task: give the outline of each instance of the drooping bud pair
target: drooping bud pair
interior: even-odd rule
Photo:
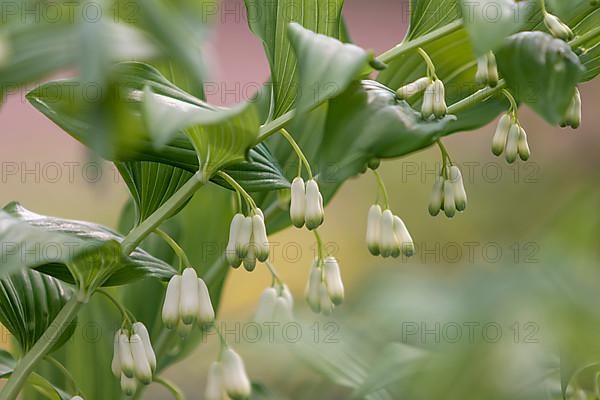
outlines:
[[[305,183],[301,177],[297,177],[292,181],[291,190],[290,217],[294,226],[301,228],[305,225],[309,230],[313,230],[317,228],[323,223],[324,219],[323,198],[321,194],[316,180],[312,179]]]
[[[208,289],[205,283],[202,279],[197,277],[196,271],[192,268],[186,268],[182,275],[174,275],[169,282],[166,293],[162,311],[162,318],[164,323],[169,329],[176,328],[181,336],[186,336],[191,330],[194,323],[204,324],[209,323],[214,321],[215,315]]]
[[[401,218],[393,214],[389,209],[382,212],[380,205],[373,205],[369,210],[367,224],[367,229],[366,240],[369,251],[376,256],[380,255],[385,258],[390,257],[399,257],[401,253],[410,258],[415,252],[413,240],[404,223]]]
[[[137,322],[132,325],[131,330],[121,329],[115,333],[113,357],[111,367],[113,373],[115,377],[120,378],[122,391],[129,396],[134,394],[138,386],[138,382],[146,385],[151,383],[153,379],[153,374],[156,368],[156,357],[152,347],[149,334],[145,326],[141,322]]]
[[[545,13],[544,18],[544,23],[547,28],[552,35],[556,38],[566,41],[568,41],[574,38],[574,35],[571,29],[556,16],[549,13]]]
[[[513,118],[509,113],[505,113],[501,118],[494,135],[492,143],[492,152],[497,156],[501,155],[504,151],[507,162],[511,164],[515,162],[518,156],[524,161],[528,160],[531,154],[527,139],[527,135],[525,131]]]
[[[255,322],[270,322],[277,321],[288,322],[293,320],[292,312],[293,310],[293,298],[289,289],[286,285],[276,285],[276,286],[265,289],[260,297],[255,317]]]
[[[336,258],[332,256],[328,256],[323,260],[315,259],[312,266],[305,292],[305,298],[311,309],[316,313],[331,314],[335,306],[339,306],[344,301],[344,287],[341,275],[339,264]]]
[[[580,91],[575,87],[575,93],[565,114],[560,124],[561,127],[571,126],[573,129],[577,129],[581,123],[581,109],[582,105]]]
[[[422,77],[398,89],[396,92],[397,97],[401,100],[407,100],[414,96],[424,92],[431,83],[431,79],[428,77]]]
[[[421,113],[423,118],[427,119],[434,115],[437,118],[443,118],[447,113],[447,107],[445,99],[445,88],[443,82],[438,79],[429,84],[426,89],[423,98]]]
[[[221,360],[212,363],[209,369],[206,386],[204,399],[209,400],[222,400],[226,398],[239,399],[246,399],[250,397],[251,393],[251,384],[246,372],[243,361],[239,355],[231,348],[227,348],[223,352]]]
[[[251,271],[255,269],[257,259],[262,262],[266,261],[269,257],[270,249],[266,228],[264,220],[264,215],[260,209],[255,209],[253,216],[245,216],[239,213],[234,216],[231,223],[230,228],[229,240],[226,251],[226,257],[228,262],[232,267],[237,268],[243,263],[246,270]]]
[[[477,63],[476,82],[492,87],[496,87],[498,83],[499,77],[498,70],[494,53],[490,51],[477,59]]]
[[[437,178],[433,186],[432,192],[429,205],[429,214],[436,217],[442,209],[445,213],[448,218],[452,218],[457,212],[463,212],[467,206],[467,195],[464,186],[464,181],[460,169],[455,165],[451,165],[447,170],[446,179],[441,173]]]

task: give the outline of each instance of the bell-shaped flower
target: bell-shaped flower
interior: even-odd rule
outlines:
[[[222,364],[223,378],[223,383],[226,393],[233,399],[247,399],[251,393],[251,384],[246,372],[242,358],[231,348],[228,348],[223,351],[221,360]]]
[[[456,210],[461,212],[465,210],[467,206],[467,195],[464,187],[464,183],[462,174],[458,166],[452,165],[449,169],[449,179],[454,189],[454,201],[456,208]]]
[[[252,240],[255,246],[255,251],[256,257],[259,261],[263,262],[267,260],[269,256],[269,243],[266,231],[266,225],[265,227],[264,217],[261,211],[257,209],[257,213],[252,217],[253,234],[252,232]]]
[[[198,291],[199,305],[197,317],[197,321],[202,324],[205,324],[213,322],[215,318],[215,314],[208,288],[206,284],[203,279],[199,278],[197,279],[198,286]]]
[[[514,123],[511,127],[508,135],[507,142],[505,150],[505,156],[508,163],[511,164],[515,162],[517,158],[518,154],[518,147],[519,139],[521,135],[521,130],[518,124]]]
[[[148,331],[144,324],[140,322],[135,322],[132,327],[133,331],[140,337],[145,351],[146,357],[153,373],[156,370],[157,362],[155,353],[151,343],[150,336]]]
[[[223,375],[222,366],[220,362],[213,362],[210,367],[208,372],[205,390],[204,400],[223,400],[226,398],[226,394],[223,383]]]
[[[525,131],[521,126],[520,128],[520,135],[518,140],[517,147],[518,153],[521,160],[526,161],[530,158],[531,154],[531,152],[528,144],[527,135]]]
[[[180,318],[184,323],[189,325],[194,323],[199,312],[199,306],[198,279],[196,271],[192,268],[186,268],[183,272],[181,282],[181,291],[179,307]]]
[[[237,213],[233,218],[230,225],[229,236],[229,240],[226,249],[226,258],[229,265],[237,269],[241,264],[242,261],[238,254],[237,248],[238,246],[240,229],[245,217],[242,213]]]
[[[179,304],[181,293],[181,275],[174,275],[169,281],[166,292],[162,310],[162,318],[163,322],[167,328],[171,329],[175,327],[179,320]]]
[[[306,209],[305,220],[306,226],[309,230],[313,230],[319,227],[323,222],[324,218],[323,199],[316,180],[312,179],[306,183]]]
[[[143,342],[141,338],[138,334],[133,334],[129,339],[130,346],[134,364],[134,375],[137,380],[146,385],[152,383],[153,376],[152,369],[146,354],[146,350]]]
[[[445,89],[444,85],[442,81],[438,79],[434,81],[432,85],[434,94],[433,101],[433,113],[436,118],[440,118],[444,117],[447,113],[447,105],[445,99]]]
[[[382,211],[380,205],[372,205],[369,210],[368,214],[366,239],[367,245],[369,250],[372,255],[377,256],[380,254],[379,243],[380,243],[381,227],[380,227],[382,215]]]
[[[344,286],[342,281],[340,269],[339,264],[336,258],[332,256],[328,256],[324,261],[324,281],[329,297],[334,305],[339,305],[343,302],[344,298]]]
[[[137,390],[138,384],[137,380],[135,378],[129,377],[122,373],[121,377],[120,384],[122,392],[127,396],[133,396]]]
[[[320,312],[320,290],[322,279],[322,272],[319,267],[319,260],[315,260],[311,269],[309,277],[305,291],[305,298],[309,306],[313,312],[318,313]]]
[[[502,154],[506,147],[508,135],[512,125],[512,119],[510,115],[506,112],[501,118],[498,124],[492,140],[492,151],[494,155],[498,156]]]
[[[133,356],[131,347],[129,341],[129,336],[127,330],[121,329],[119,334],[118,343],[118,351],[120,367],[123,374],[129,378],[133,378],[135,373],[135,364]]]
[[[394,232],[396,237],[398,241],[398,246],[406,257],[409,257],[413,255],[415,251],[413,240],[406,226],[401,218],[397,216],[394,216]]]
[[[293,225],[298,228],[302,228],[305,224],[306,206],[306,192],[304,180],[300,177],[297,177],[292,181],[291,189],[290,217]]]

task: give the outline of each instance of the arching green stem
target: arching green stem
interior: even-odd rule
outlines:
[[[122,319],[126,321],[130,325],[135,322],[135,318],[129,310],[128,310],[116,299],[107,290],[100,288],[95,291],[102,295],[110,301],[119,311]]]
[[[154,232],[166,242],[171,248],[177,256],[179,260],[179,266],[180,272],[185,268],[193,267],[184,250],[180,247],[178,243],[173,239],[165,232],[159,228],[156,228]]]
[[[383,195],[384,205],[384,209],[389,209],[389,198],[388,193],[383,180],[380,174],[377,170],[372,170],[373,173],[375,177],[379,188],[379,192]]]
[[[252,198],[241,186],[238,182],[229,175],[222,171],[218,171],[216,174],[222,178],[236,190],[246,201],[250,209],[255,210],[257,209],[257,205]]]
[[[173,396],[174,400],[185,400],[185,396],[181,390],[181,389],[176,386],[175,384],[168,380],[164,378],[157,376],[156,375],[153,379],[153,383],[154,382],[161,385],[167,389]]]
[[[291,135],[287,130],[282,128],[280,131],[281,135],[287,140],[294,150],[299,158],[300,162],[303,163],[308,173],[310,179],[313,179],[312,169],[307,159],[302,151],[299,146]]]
[[[435,66],[432,61],[429,55],[423,49],[419,47],[417,50],[421,57],[423,58],[427,65],[427,71],[428,69],[427,76],[433,80],[437,80],[439,78],[437,78]]]

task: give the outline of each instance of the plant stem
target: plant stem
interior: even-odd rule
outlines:
[[[103,295],[106,298],[118,309],[121,314],[121,317],[126,320],[129,324],[132,324],[135,320],[129,311],[117,300],[107,291],[103,289],[99,288],[100,289],[96,289],[96,292]]]
[[[175,400],[183,400],[185,399],[185,395],[183,393],[180,388],[178,388],[175,384],[168,380],[164,378],[157,376],[156,375],[153,379],[154,382],[161,385],[167,389],[173,396]]]
[[[207,181],[201,172],[197,172],[172,196],[157,210],[148,218],[130,232],[125,238],[122,243],[123,249],[123,253],[127,255],[131,253],[141,242],[148,234],[158,228],[163,221],[170,217],[179,208],[185,204],[202,185]]]
[[[290,111],[260,127],[259,135],[257,143],[259,143],[265,140],[281,129],[294,118],[295,114],[295,110],[290,110]]]
[[[180,262],[180,267],[183,265],[184,268],[188,268],[192,266],[192,265],[184,250],[180,247],[176,241],[170,237],[167,233],[163,231],[159,228],[157,228],[153,231],[164,240],[171,248],[177,256]],[[179,271],[181,272],[182,267]]]
[[[0,400],[12,400],[16,399],[24,383],[39,361],[45,357],[60,338],[74,318],[81,307],[84,303],[78,293],[74,293],[55,318],[51,325],[54,329],[47,329],[34,345],[17,364],[12,374],[0,394]]]
[[[249,207],[254,210],[258,207],[252,198],[241,186],[238,182],[229,175],[223,171],[218,171],[216,174],[222,178],[230,185],[234,188],[235,191],[242,195],[247,202]]]
[[[317,254],[319,261],[324,259],[323,244],[322,238],[321,237],[316,228],[313,232],[317,242]],[[319,263],[319,267],[321,265],[320,261]]]
[[[50,356],[47,356],[43,359],[50,364],[62,374],[66,378],[68,387],[70,391],[75,392],[79,394],[84,398],[86,397],[79,388],[75,380],[71,374],[64,366],[64,365],[54,358]]]
[[[372,170],[373,173],[376,178],[377,183],[381,193],[383,194],[384,200],[384,205],[385,209],[389,209],[389,199],[387,191],[384,183],[382,178],[380,174],[377,170]]]
[[[504,79],[500,79],[496,87],[488,87],[484,88],[461,100],[453,104],[448,107],[448,114],[457,114],[467,109],[484,101],[493,96],[506,87],[506,83]]]
[[[436,69],[430,57],[427,53],[426,51],[419,47],[417,50],[427,65],[427,74],[429,78],[433,80],[437,80]]]
[[[287,140],[292,147],[296,153],[300,160],[304,165],[307,170],[310,179],[313,179],[312,169],[307,159],[297,143],[286,129],[282,128],[279,131],[283,137]]]
[[[283,284],[283,280],[281,279],[277,273],[275,268],[272,263],[267,260],[264,263],[267,267],[271,274],[273,278],[273,281],[278,283],[282,285]]]
[[[569,45],[573,48],[579,47],[582,44],[588,40],[600,34],[600,26],[597,26],[589,31],[582,35],[577,37],[571,41],[570,40]]]

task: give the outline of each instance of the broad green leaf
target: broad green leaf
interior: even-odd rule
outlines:
[[[143,277],[152,277],[160,279],[169,279],[175,272],[173,268],[140,249],[136,249],[130,256],[123,255],[120,244],[123,237],[102,226],[86,222],[67,220],[35,214],[16,203],[9,203],[3,210],[0,234],[5,242],[12,246],[11,255],[7,255],[7,261],[3,266],[7,272],[26,267],[33,268],[69,283],[77,282],[84,287],[94,287],[100,285],[108,286],[124,284]]]
[[[283,0],[279,1],[261,0],[245,0],[250,28],[263,42],[265,50],[271,69],[272,98],[271,111],[271,119],[275,119],[293,108],[299,93],[298,69],[297,60],[287,35],[289,23],[296,22],[313,32],[326,35],[340,40],[344,31],[340,15],[344,0]]]
[[[72,295],[72,291],[66,288],[56,279],[30,269],[25,269],[14,273],[7,277],[0,279],[0,321],[12,334],[19,345],[21,354],[25,354],[51,325],[57,315],[64,305]],[[69,338],[72,334],[75,326],[73,324],[54,345],[54,349],[60,348]]]
[[[5,378],[9,376],[12,372],[16,366],[16,362],[11,354],[7,350],[0,349],[0,378]]]
[[[484,0],[475,2],[467,0],[460,0],[463,22],[470,37],[476,55],[480,56],[491,50],[493,51],[502,45],[505,37],[517,32],[526,25],[530,18],[529,13],[533,9],[527,1],[522,1],[517,3],[513,0]]]
[[[516,95],[517,100],[522,101],[530,106],[551,124],[558,124],[562,118],[573,97],[575,88],[585,70],[579,59],[571,50],[570,46],[563,41],[541,32],[523,32],[510,37],[497,55],[498,67],[500,72],[505,79],[509,87]]]
[[[410,19],[409,30],[405,40],[412,40],[416,38],[427,34],[436,29],[461,18],[461,10],[456,0],[410,0]]]

